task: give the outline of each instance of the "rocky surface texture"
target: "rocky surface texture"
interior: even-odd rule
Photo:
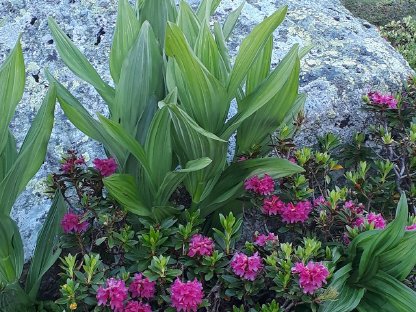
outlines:
[[[235,56],[242,38],[258,23],[282,5],[289,5],[288,17],[276,33],[273,66],[277,63],[294,43],[313,44],[314,48],[302,62],[301,91],[307,93],[306,120],[302,133],[297,139],[300,144],[314,144],[317,136],[329,131],[337,133],[347,140],[355,130],[365,128],[367,117],[361,110],[361,95],[371,89],[398,88],[411,71],[404,59],[379,35],[375,27],[351,15],[338,0],[248,0],[230,43],[230,53]],[[47,26],[47,16],[54,17],[106,81],[110,81],[108,58],[115,21],[117,0],[1,0],[0,5],[0,60],[3,60],[15,43],[19,32],[23,33],[22,40],[27,70],[26,92],[17,112],[12,128],[20,144],[46,92],[47,84],[43,69],[48,66],[52,73],[72,91],[91,112],[106,112],[105,106],[92,88],[76,79],[59,59]],[[67,121],[61,110],[57,106],[55,126],[49,146],[49,150],[45,164],[15,205],[13,216],[18,222],[24,239],[26,257],[32,253],[37,234],[49,205],[49,201],[43,194],[45,175],[58,167],[59,156],[68,148],[74,148],[87,153],[87,158],[93,158],[103,153],[99,145],[90,141]],[[222,20],[230,11],[238,6],[242,0],[223,0],[215,18]]]

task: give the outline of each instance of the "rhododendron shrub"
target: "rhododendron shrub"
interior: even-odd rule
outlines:
[[[172,305],[176,310],[178,312],[197,312],[199,306],[202,302],[203,297],[204,297],[202,285],[199,281],[195,280],[191,281],[183,282],[178,279],[177,278],[172,285],[170,290],[171,294],[171,299]]]
[[[313,294],[316,290],[321,288],[325,284],[327,283],[327,279],[329,275],[329,271],[323,264],[310,261],[306,266],[302,263],[296,263],[292,269],[292,273],[299,274],[299,284],[305,294]]]

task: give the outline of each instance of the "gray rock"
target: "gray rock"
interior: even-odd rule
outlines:
[[[398,89],[403,79],[413,72],[405,61],[379,34],[376,28],[364,21],[354,17],[336,0],[248,0],[230,43],[230,53],[235,56],[242,38],[256,25],[282,5],[289,4],[289,12],[285,21],[276,32],[273,65],[276,65],[294,43],[302,45],[313,44],[314,48],[302,62],[301,91],[309,94],[306,109],[306,122],[297,141],[302,144],[313,144],[316,140],[316,135],[331,131],[339,134],[347,140],[355,130],[365,128],[367,117],[361,110],[361,96],[370,89]],[[20,145],[46,92],[47,84],[43,71],[46,66],[92,112],[106,113],[106,107],[92,88],[78,80],[59,59],[47,26],[47,16],[53,16],[92,63],[106,81],[110,81],[108,58],[115,21],[117,0],[40,0],[36,1],[6,0],[0,3],[0,60],[3,60],[14,44],[20,31],[24,34],[22,40],[27,70],[26,91],[12,124],[12,129]],[[43,193],[44,179],[49,173],[58,169],[60,155],[68,148],[74,148],[85,153],[91,158],[103,155],[102,147],[87,138],[70,124],[57,105],[55,127],[53,131],[45,164],[18,200],[13,211],[13,216],[19,224],[24,241],[26,258],[32,254],[36,237],[50,203]],[[241,0],[224,0],[214,18],[221,20],[240,4]],[[98,42],[96,37],[101,28],[106,32]],[[193,0],[193,4],[200,2]]]

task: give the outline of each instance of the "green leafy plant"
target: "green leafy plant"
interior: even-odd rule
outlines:
[[[183,183],[192,200],[192,211],[199,209],[204,218],[218,209],[224,209],[241,194],[241,185],[248,176],[267,172],[275,178],[301,172],[301,168],[285,160],[271,158],[253,159],[229,165],[226,161],[228,141],[235,132],[237,136],[236,155],[241,156],[260,146],[266,146],[257,155],[265,157],[270,150],[265,143],[273,132],[284,122],[289,122],[303,106],[306,96],[298,94],[300,58],[309,50],[295,46],[276,68],[270,72],[273,32],[285,17],[287,7],[282,8],[258,25],[242,43],[234,65],[232,67],[225,42],[232,32],[243,6],[231,13],[222,27],[215,22],[212,34],[209,24],[210,16],[221,1],[202,1],[196,14],[185,1],[181,1],[178,11],[172,0],[156,1],[138,1],[134,9],[125,0],[120,0],[117,21],[110,58],[110,67],[115,89],[103,81],[93,67],[52,19],[48,22],[58,50],[65,64],[79,77],[92,85],[107,103],[110,113],[109,119],[99,115],[99,121],[95,120],[70,93],[48,73],[49,80],[57,85],[57,97],[68,118],[83,132],[104,144],[106,149],[119,163],[121,174],[103,180],[109,192],[130,212],[158,220],[178,212],[169,201],[174,191]],[[227,121],[227,116],[233,99],[237,99],[238,113]],[[252,132],[253,125],[262,127]]]
[[[57,193],[40,233],[25,283],[24,291],[19,284],[19,280],[22,274],[24,262],[24,256],[22,240],[16,222],[9,216],[15,201],[42,164],[45,156],[54,118],[55,97],[56,91],[52,84],[33,122],[19,151],[17,151],[15,139],[9,128],[9,124],[14,114],[17,105],[23,95],[25,80],[25,70],[20,39],[0,69],[0,197],[1,201],[0,210],[0,310],[5,311],[25,311],[34,305],[42,277],[60,255],[60,249],[56,247],[56,237],[60,231],[59,222],[64,212],[62,197]]]
[[[416,293],[401,282],[408,276],[416,264],[416,252],[414,248],[416,233],[412,231],[405,231],[408,215],[407,199],[403,194],[397,207],[396,218],[385,230],[371,230],[360,234],[352,241],[347,252],[348,258],[347,263],[334,274],[334,278],[330,286],[338,290],[339,296],[337,300],[326,303],[320,307],[321,312],[330,311],[345,312],[354,310],[355,308],[359,311],[372,311],[376,309],[380,311],[411,311],[416,303]]]

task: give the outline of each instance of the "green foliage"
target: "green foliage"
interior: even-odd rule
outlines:
[[[302,107],[305,97],[298,94],[300,58],[307,50],[300,51],[296,45],[275,69],[270,70],[273,32],[285,17],[287,7],[282,8],[259,24],[244,40],[233,67],[224,41],[230,36],[244,5],[229,15],[222,27],[216,22],[212,31],[209,25],[210,16],[221,1],[203,1],[195,14],[185,1],[181,1],[178,10],[172,0],[156,1],[138,1],[134,9],[125,0],[120,0],[117,21],[110,58],[110,67],[115,89],[109,87],[53,20],[49,19],[49,25],[59,53],[66,64],[76,75],[92,85],[108,104],[110,112],[109,119],[100,116],[99,121],[94,120],[76,99],[49,74],[48,78],[58,86],[57,98],[68,118],[83,132],[102,143],[108,152],[117,160],[121,173],[132,175],[133,179],[122,176],[113,176],[104,182],[113,197],[120,201],[126,209],[139,215],[159,219],[177,212],[169,201],[176,188],[183,183],[192,198],[192,210],[201,209],[202,216],[208,216],[241,195],[239,189],[244,179],[261,171],[273,173],[274,178],[299,172],[303,169],[288,162],[277,159],[266,159],[252,160],[241,166],[227,164],[227,143],[235,131],[237,136],[236,156],[251,152],[252,148],[261,145],[266,147],[270,135],[284,122],[291,122]],[[239,112],[227,122],[227,116],[233,99],[237,99]],[[270,149],[265,147],[260,156],[266,156]],[[252,131],[254,125],[263,127],[256,131]]]
[[[392,21],[380,29],[382,34],[404,57],[408,61],[410,66],[414,69],[416,69],[416,17],[409,16],[397,21]]]
[[[411,271],[416,264],[416,252],[413,247],[416,232],[404,232],[408,216],[407,198],[402,194],[396,213],[396,218],[385,230],[374,230],[365,232],[357,236],[351,243],[348,250],[348,263],[335,273],[331,286],[337,289],[340,294],[338,300],[324,304],[321,308],[320,312],[331,311],[351,311],[356,308],[360,311],[373,311],[375,306],[381,311],[410,311],[416,303],[416,293],[401,282]]]

